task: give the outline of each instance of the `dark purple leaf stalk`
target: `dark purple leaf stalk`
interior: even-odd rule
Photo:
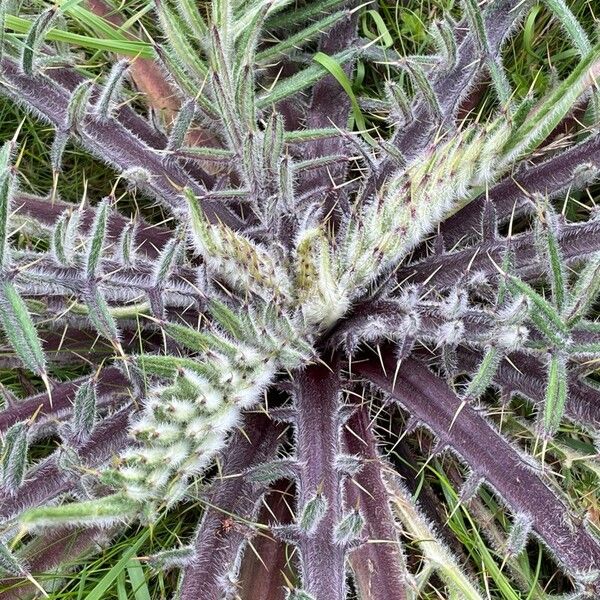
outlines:
[[[55,6],[38,14],[25,37],[9,30],[11,3],[1,4],[0,93],[55,129],[50,164],[58,181],[69,140],[112,167],[137,195],[138,214],[132,219],[119,212],[115,196],[77,207],[61,201],[54,188],[45,198],[26,193],[17,171],[18,134],[0,149],[0,320],[3,370],[17,365],[47,390],[22,399],[0,389],[0,598],[25,597],[45,582],[34,575],[62,568],[135,521],[151,526],[184,503],[197,520],[194,538],[150,556],[147,571],[180,569],[177,597],[183,600],[346,600],[416,600],[434,586],[439,597],[481,600],[490,582],[476,556],[468,557],[443,521],[436,483],[411,466],[430,457],[420,429],[434,438],[433,454],[446,452],[454,475],[461,464],[470,474],[457,496],[464,504],[480,493],[481,483],[491,489],[511,530],[496,530],[495,576],[528,594],[527,545],[532,536],[548,549],[577,598],[600,596],[600,545],[588,518],[562,490],[552,460],[553,439],[568,445],[569,436],[598,439],[599,390],[589,377],[600,358],[600,327],[595,319],[600,285],[600,228],[596,210],[572,223],[556,211],[571,191],[584,189],[598,174],[600,159],[595,82],[600,74],[600,55],[563,2],[546,3],[577,49],[578,65],[544,97],[519,98],[502,63],[503,48],[531,7],[529,2],[463,0],[461,19],[446,18],[429,26],[435,54],[409,57],[360,37],[377,7],[342,0],[301,2],[293,10],[284,2],[261,0],[251,5],[215,0],[199,9],[194,2],[156,1],[148,30],[160,32],[142,61],[118,56],[99,77],[89,78],[79,55],[48,39],[67,24]],[[488,413],[498,392],[505,412],[516,395],[533,405],[533,453],[498,427]],[[367,98],[349,99],[347,81],[365,64],[381,82],[379,63],[387,64],[388,79]],[[487,86],[499,109],[488,118],[464,119],[464,109]],[[556,144],[556,132],[584,105],[588,126]],[[71,551],[57,555],[41,548],[79,531]],[[96,0],[88,8],[120,26],[127,18]],[[386,128],[370,127],[370,106],[387,119]],[[78,371],[69,382],[55,376],[67,364]],[[20,244],[22,231],[40,244]],[[361,130],[349,132],[350,115]],[[40,447],[56,449],[38,459]]]

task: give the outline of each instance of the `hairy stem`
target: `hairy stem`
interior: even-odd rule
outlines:
[[[283,429],[261,414],[251,414],[246,419],[243,432],[236,433],[224,453],[222,469],[222,479],[217,478],[214,491],[206,498],[206,511],[196,536],[194,558],[184,572],[180,594],[181,600],[221,600],[226,594],[228,586],[228,576],[235,578],[242,549],[247,538],[252,533],[251,524],[256,515],[258,503],[266,489],[243,476],[244,472],[258,464],[273,460],[280,442]]]
[[[461,406],[461,401],[442,380],[437,378],[424,366],[412,358],[404,361],[395,380],[394,375],[397,366],[391,355],[384,363],[385,371],[374,359],[355,365],[356,371],[381,388],[418,419],[429,427],[439,439],[442,447],[452,447],[477,475],[484,479],[515,512],[528,515],[532,522],[533,530],[547,546],[559,562],[575,577],[586,577],[600,565],[600,546],[583,524],[577,521],[557,494],[553,492],[540,473],[527,463],[523,456],[505,439],[470,405]],[[600,583],[596,579],[590,584],[595,591],[600,591]]]
[[[296,376],[296,438],[298,469],[298,506],[301,513],[319,494],[326,503],[326,512],[310,531],[299,531],[299,548],[303,588],[317,600],[344,600],[346,596],[345,569],[346,548],[335,541],[335,528],[342,516],[343,504],[340,473],[335,468],[336,455],[339,451],[340,413],[340,387],[339,366],[330,367],[314,364]]]
[[[368,539],[366,543],[351,553],[350,561],[361,600],[406,600],[406,571],[397,524],[390,509],[390,496],[386,488],[382,475],[382,464],[366,407],[361,407],[349,420],[344,437],[348,452],[360,456],[362,460],[362,467],[359,473],[346,484],[348,506],[360,506],[366,521],[365,532]]]

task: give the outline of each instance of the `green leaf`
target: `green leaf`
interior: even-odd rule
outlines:
[[[87,437],[93,429],[96,421],[96,410],[97,404],[96,387],[94,379],[90,378],[79,386],[74,399],[74,408],[72,426],[74,433],[82,437]]]
[[[24,566],[20,561],[3,542],[0,542],[0,575],[22,576],[27,572]]]
[[[489,347],[486,351],[482,360],[465,393],[465,398],[476,399],[480,397],[490,385],[496,372],[499,363],[501,358],[497,348],[493,347]]]
[[[150,535],[150,531],[148,528],[129,549],[128,548],[121,558],[98,583],[86,597],[85,600],[102,600],[106,597],[106,593],[115,581],[124,570],[131,559],[142,545],[146,542]]]
[[[146,580],[145,573],[139,561],[132,559],[126,564],[127,572],[135,600],[151,600],[150,594]]]
[[[28,455],[28,450],[27,427],[25,421],[14,425],[7,430],[5,434],[2,446],[1,462],[2,468],[2,485],[11,492],[15,492],[21,485],[24,479],[27,465]]]
[[[46,365],[41,343],[32,319],[24,302],[12,282],[4,281],[0,283],[0,321],[9,342],[27,369],[45,378],[46,374]]]
[[[9,232],[9,223],[10,205],[14,183],[14,174],[11,167],[11,155],[13,147],[13,143],[9,141],[4,144],[0,150],[0,270],[7,267],[9,256],[8,240]]]
[[[47,40],[67,43],[85,48],[115,52],[133,57],[156,58],[151,45],[145,42],[110,38],[95,38],[91,36],[63,31],[56,28],[48,30],[45,36]],[[5,19],[6,27],[11,30],[21,34],[29,32],[32,28],[32,24],[29,20],[13,15],[6,15]],[[111,32],[118,32],[113,27]]]
[[[298,522],[298,526],[305,532],[309,534],[315,531],[321,521],[326,514],[328,505],[327,500],[320,491],[318,492],[307,501],[302,509],[302,513]]]
[[[523,125],[514,131],[502,150],[501,157],[504,169],[519,157],[527,154],[537,147],[556,127],[584,92],[592,87],[595,83],[594,71],[598,70],[600,59],[600,45],[597,45],[578,65],[567,78],[550,93],[529,115]]]
[[[89,286],[84,295],[84,300],[88,310],[88,317],[98,332],[117,347],[119,347],[119,331],[114,317],[102,293],[97,285],[93,284]]]
[[[564,316],[569,326],[573,326],[588,314],[600,293],[600,253],[589,259],[581,271],[569,294],[569,298],[564,310]]]
[[[318,63],[322,65],[338,82],[342,87],[348,96],[351,103],[353,116],[357,126],[365,140],[372,145],[376,147],[377,143],[366,130],[367,126],[363,115],[353,90],[352,85],[340,63],[337,59],[321,52],[317,52],[313,58]]]
[[[394,41],[384,20],[377,10],[370,9],[364,12],[363,31],[370,39],[379,39],[379,45],[387,49],[393,45]],[[374,22],[378,32],[378,37],[373,36],[366,26],[366,18],[368,15]]]
[[[21,62],[21,66],[24,72],[29,75],[33,74],[34,60],[39,48],[42,44],[45,38],[46,32],[57,14],[56,7],[51,7],[40,14],[35,20],[31,26],[25,39],[22,52]]]
[[[107,231],[109,199],[105,198],[98,206],[96,210],[94,222],[91,229],[91,238],[88,247],[86,261],[86,274],[89,279],[95,278],[102,257],[102,253]]]
[[[544,434],[546,438],[550,438],[555,434],[559,427],[563,417],[568,391],[568,374],[565,357],[561,354],[557,353],[551,356],[548,368],[547,382],[542,425]]]

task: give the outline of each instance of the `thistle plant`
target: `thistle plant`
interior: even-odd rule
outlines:
[[[596,455],[573,455],[570,432],[589,447],[598,436],[600,395],[593,377],[600,351],[595,305],[600,291],[600,227],[595,209],[570,220],[560,210],[570,193],[590,186],[600,169],[599,102],[600,48],[561,1],[545,2],[577,53],[575,64],[546,94],[518,94],[505,67],[503,50],[531,8],[530,2],[463,0],[458,13],[430,22],[430,47],[422,54],[407,55],[363,37],[359,22],[371,8],[342,0],[308,1],[293,7],[287,0],[156,1],[137,37],[125,31],[126,16],[100,0],[75,9],[123,42],[97,77],[65,38],[72,3],[53,5],[23,20],[18,1],[1,3],[0,92],[56,131],[49,153],[54,183],[46,198],[29,194],[19,173],[20,131],[0,151],[0,322],[9,351],[0,358],[3,367],[22,366],[46,390],[22,399],[4,389],[0,423],[0,596],[12,599],[45,592],[37,573],[111,542],[121,524],[151,526],[188,503],[203,505],[193,540],[147,558],[156,570],[180,570],[177,597],[316,600],[425,598],[428,581],[436,580],[448,598],[491,598],[461,559],[445,525],[463,505],[488,510],[481,499],[493,497],[507,527],[495,536],[493,564],[530,598],[549,597],[520,571],[531,539],[542,543],[562,571],[569,598],[597,598],[600,593],[600,546],[593,523],[562,492],[555,457],[581,461],[597,474]],[[114,192],[100,200],[90,188],[78,206],[59,198],[68,144],[73,142],[115,170]],[[446,515],[439,511],[438,490],[420,474],[443,454],[452,464],[454,478],[444,492],[455,503]],[[350,82],[364,64],[388,74],[370,98],[356,97]],[[70,555],[59,558],[41,549],[65,529],[78,532]],[[263,545],[280,561],[256,575],[251,566]],[[80,364],[81,377],[59,382],[55,369],[68,361]],[[482,86],[491,89],[493,107],[473,100]],[[277,510],[260,511],[278,491],[286,497]],[[510,408],[515,398],[525,398],[532,408],[528,414]],[[40,459],[35,450],[48,438],[59,442]],[[409,440],[416,437],[425,460],[421,467]],[[404,552],[401,543],[412,536],[420,551],[416,565],[414,544]],[[137,211],[123,211],[124,198],[135,196]],[[568,119],[576,121],[568,135],[557,138]]]

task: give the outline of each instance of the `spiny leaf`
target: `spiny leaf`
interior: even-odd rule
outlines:
[[[567,321],[569,326],[573,326],[588,314],[600,293],[600,254],[597,254],[588,260],[577,277],[575,283],[570,291],[568,301],[563,312],[564,316]]]
[[[175,568],[179,568],[187,566],[193,559],[195,552],[195,548],[192,546],[184,546],[184,547],[167,550],[162,551],[152,555],[148,558],[148,562],[153,569],[160,570],[169,570]]]
[[[302,509],[300,518],[298,522],[298,526],[309,535],[314,532],[325,515],[327,510],[328,504],[327,500],[320,491],[307,500]]]
[[[343,519],[337,524],[335,531],[335,541],[339,544],[345,545],[357,539],[360,535],[364,527],[364,519],[359,510],[353,509],[341,518]]]
[[[8,219],[10,212],[10,205],[14,184],[14,175],[10,164],[13,145],[11,141],[5,142],[0,151],[0,271],[8,266],[9,258],[9,250],[7,242],[9,233],[9,224]]]
[[[26,423],[22,422],[14,425],[5,433],[4,440],[2,446],[2,486],[11,493],[16,492],[23,482],[26,470],[28,449],[27,428]]]
[[[97,285],[90,285],[84,295],[84,301],[88,308],[88,317],[98,332],[117,347],[119,347],[120,334],[115,320],[111,313],[108,305],[101,291]]]
[[[554,129],[572,107],[579,97],[594,85],[600,61],[600,45],[598,45],[583,59],[567,78],[548,95],[533,111],[521,126],[513,132],[502,151],[503,163],[510,164],[517,158],[535,149]]]
[[[86,113],[92,91],[91,80],[83,80],[73,91],[70,96],[67,111],[67,115],[65,123],[65,128],[67,131],[78,127],[83,123]]]
[[[95,114],[102,119],[107,119],[115,107],[119,95],[124,81],[125,76],[130,65],[129,59],[122,59],[113,65],[104,85],[101,93],[94,107]]]
[[[561,354],[555,353],[550,358],[548,370],[542,425],[544,436],[548,438],[553,436],[559,428],[563,417],[568,391],[568,375],[565,357]]]
[[[555,230],[555,223],[556,217],[551,210],[545,210],[545,219],[546,223],[541,226],[541,236],[543,240],[544,246],[543,250],[549,265],[550,280],[552,289],[552,297],[555,305],[560,313],[563,309],[566,298],[566,278],[564,270],[564,260],[561,253]]]
[[[169,6],[167,2],[162,2],[155,4],[161,27],[168,39],[170,48],[180,66],[183,67],[187,80],[200,85],[205,81],[208,73],[208,69],[200,54],[191,42],[184,23],[179,17]]]
[[[34,324],[28,310],[13,283],[3,280],[0,284],[0,320],[9,342],[25,366],[31,371],[45,378],[46,372],[45,359],[41,343]]]
[[[179,258],[181,250],[181,241],[177,237],[169,240],[162,250],[155,265],[153,276],[153,281],[154,285],[161,287],[165,284]]]
[[[313,596],[304,590],[300,589],[292,589],[287,591],[286,600],[315,600],[314,596]]]
[[[97,407],[96,388],[96,384],[95,379],[91,378],[82,383],[76,393],[74,401],[74,408],[72,424],[73,433],[84,440],[93,430],[96,420]]]
[[[552,12],[570,38],[574,46],[583,58],[592,51],[592,46],[585,31],[577,19],[564,1],[565,0],[543,0],[543,2]]]
[[[190,326],[169,322],[163,324],[164,331],[178,343],[194,351],[205,353],[211,351],[219,352],[232,358],[236,356],[239,351],[238,347],[225,339],[221,336],[205,331],[201,331]]]
[[[167,146],[167,150],[173,151],[180,149],[184,143],[185,137],[193,120],[195,112],[195,102],[192,99],[183,105],[177,115],[170,132]]]
[[[80,211],[68,209],[61,214],[54,227],[51,238],[51,251],[58,262],[63,265],[68,266],[71,264],[74,257],[74,251],[77,240],[77,235],[80,217]]]
[[[136,225],[134,221],[129,221],[125,226],[122,231],[119,242],[119,257],[124,266],[131,267],[135,265],[135,241]]]
[[[533,520],[528,514],[520,513],[515,516],[510,532],[506,547],[508,556],[517,556],[521,554],[525,548],[532,529]]]
[[[292,459],[278,459],[280,460],[271,461],[266,463],[262,463],[250,471],[248,475],[249,479],[258,483],[265,484],[270,484],[284,478],[289,478],[294,476],[296,472],[296,462]]]
[[[286,36],[285,39],[257,53],[256,60],[264,63],[275,59],[286,54],[290,50],[310,41],[318,35],[322,35],[324,31],[331,27],[337,22],[348,14],[348,11],[337,11],[322,18],[316,21],[309,26],[302,29],[292,35]]]
[[[25,39],[21,59],[21,67],[26,74],[31,75],[33,72],[35,57],[44,40],[47,31],[57,14],[57,7],[53,6],[40,14],[33,23]]]
[[[92,279],[96,277],[98,269],[102,256],[103,249],[107,231],[109,199],[105,198],[98,206],[96,210],[94,222],[91,229],[91,237],[88,245],[86,261],[86,274],[88,278]]]
[[[187,369],[193,372],[196,372],[202,375],[206,375],[206,369],[204,364],[192,359],[180,357],[143,354],[133,356],[133,362],[143,373],[155,375],[162,377],[169,378],[173,377],[176,373],[183,369]]]
[[[4,543],[0,542],[0,573],[12,576],[23,576],[26,572],[25,566]]]
[[[98,499],[75,503],[64,504],[59,506],[44,506],[30,509],[21,514],[21,523],[28,529],[44,527],[52,527],[82,525],[89,525],[104,526],[124,521],[133,516],[139,509],[139,504],[132,500],[121,495],[116,494]]]
[[[491,384],[497,368],[500,361],[501,357],[497,348],[493,346],[486,349],[483,359],[477,371],[473,377],[465,393],[465,398],[472,399],[479,398]]]
[[[567,331],[566,327],[558,311],[546,300],[539,294],[533,290],[530,285],[513,276],[509,276],[509,287],[515,292],[520,293],[531,301],[533,307],[531,317],[537,325],[543,328],[543,333],[549,335],[551,339],[560,341],[560,335],[566,335]]]
[[[69,136],[65,131],[57,130],[54,137],[50,152],[50,156],[51,166],[54,173],[59,173],[61,170],[63,155],[67,144],[69,140]]]
[[[455,36],[452,27],[447,20],[444,20],[434,23],[430,31],[436,45],[439,54],[444,57],[448,69],[449,68],[453,68],[456,63],[457,57],[457,45]]]
[[[430,81],[422,67],[416,62],[406,63],[406,67],[415,85],[426,101],[433,115],[438,118],[442,115],[440,102]]]

